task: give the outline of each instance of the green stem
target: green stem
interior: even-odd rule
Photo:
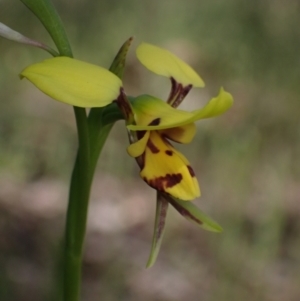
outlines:
[[[103,119],[103,114],[107,108],[91,108],[88,118],[88,123],[90,139],[90,178],[93,178],[94,173],[96,168],[98,159],[104,145],[112,127],[114,126],[114,122],[105,123]]]
[[[78,301],[80,294],[81,274],[83,247],[86,229],[90,191],[97,162],[102,149],[113,125],[113,123],[103,126],[100,124],[96,131],[93,115],[89,115],[88,123],[84,123],[87,126],[81,126],[84,124],[81,119],[86,117],[82,115],[80,111],[75,107],[75,113],[79,137],[79,147],[72,175],[70,187],[68,209],[67,214],[65,240],[64,259],[64,301]],[[90,164],[86,165],[87,161]],[[89,136],[86,134],[92,134]]]
[[[116,120],[121,118],[117,115],[115,120],[108,123],[103,119],[103,114],[107,113],[108,108],[92,108],[88,117],[82,115],[80,109],[75,107],[75,113],[79,139],[79,147],[71,181],[68,210],[67,214],[66,233],[66,240],[64,262],[64,301],[78,301],[80,294],[81,273],[83,245],[85,236],[88,207],[89,196],[94,174],[99,156],[110,132]],[[126,53],[131,42],[131,38],[125,45]],[[117,64],[111,71],[120,76],[115,69],[120,65]]]
[[[89,174],[90,165],[89,136],[86,112],[83,108],[74,107],[78,136],[78,142],[79,146],[70,184],[69,198],[66,221],[64,254],[63,259],[63,301],[78,301],[80,296],[81,273],[82,253],[85,233],[91,181]],[[50,34],[58,49],[61,56],[65,56],[72,57],[72,51],[69,43],[61,20],[51,0],[21,0],[40,20]]]
[[[104,109],[92,109],[88,119],[84,108],[74,107],[78,136],[79,145],[70,185],[69,197],[66,221],[64,254],[63,259],[63,301],[79,301],[80,295],[81,273],[83,248],[86,226],[90,191],[94,173],[99,155],[104,145],[113,123],[107,124],[99,123],[99,114],[101,118]],[[51,0],[21,0],[40,20],[51,36],[58,49],[61,56],[73,57],[71,48],[61,20]],[[115,62],[112,72],[121,73],[117,76],[121,76],[124,68],[125,56]],[[126,52],[121,52],[126,54],[131,41],[131,39],[126,45]]]
[[[91,184],[91,179],[89,176],[89,158],[90,154],[89,147],[89,139],[86,115],[85,109],[74,107],[79,141],[79,147],[72,175],[69,194],[69,198],[66,223],[64,257],[64,301],[75,301],[79,300],[80,292],[83,245],[85,236],[89,197]]]

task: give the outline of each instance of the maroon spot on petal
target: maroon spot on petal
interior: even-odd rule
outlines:
[[[187,165],[188,170],[191,176],[194,177],[195,177],[195,173],[191,166],[189,165]]]
[[[167,174],[165,178],[166,178],[166,186],[167,188],[172,187],[176,185],[181,182],[182,178],[182,174],[178,173],[179,174]]]
[[[160,124],[161,118],[157,118],[153,120],[147,125],[150,126],[155,126]]]
[[[116,102],[118,106],[122,112],[124,116],[125,120],[128,120],[133,114],[129,101],[128,101],[124,91],[123,87],[120,88],[120,93],[117,99],[116,98]]]
[[[139,140],[143,138],[146,132],[147,131],[136,131],[137,137]]]
[[[149,148],[151,152],[155,154],[158,153],[159,153],[160,150],[156,147],[150,139],[149,139],[147,143],[147,147]]]
[[[168,156],[172,156],[173,155],[173,151],[169,150],[166,150],[165,152]]]
[[[155,189],[161,191],[165,191],[165,188],[169,188],[174,186],[178,184],[182,181],[182,174],[178,173],[179,174],[166,174],[166,176],[157,177],[149,180],[145,177],[143,178],[145,182],[147,182],[149,186],[150,186]]]

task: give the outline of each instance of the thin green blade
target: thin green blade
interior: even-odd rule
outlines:
[[[53,4],[50,0],[21,0],[37,17],[41,22],[44,26],[52,38],[57,47],[59,51],[60,55],[64,56],[73,57],[71,48],[61,19],[58,14]]]
[[[157,197],[156,212],[154,230],[153,238],[152,243],[151,250],[148,261],[146,267],[148,268],[153,266],[157,258],[163,238],[168,207],[168,202],[163,196],[160,192],[157,192]]]
[[[124,73],[126,57],[130,46],[132,42],[133,38],[134,37],[130,37],[121,47],[114,59],[111,65],[109,70],[119,77],[121,80],[123,77],[123,73]]]
[[[191,202],[187,201],[184,201],[168,196],[168,200],[173,207],[184,217],[195,224],[206,230],[214,232],[222,232],[223,228],[216,222],[202,211],[198,208]]]

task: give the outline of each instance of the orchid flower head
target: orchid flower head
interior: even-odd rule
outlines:
[[[138,46],[136,53],[139,60],[144,66],[154,73],[170,78],[172,85],[170,96],[167,102],[150,95],[141,95],[130,99],[125,96],[122,80],[108,70],[98,66],[67,57],[57,57],[29,66],[22,71],[21,77],[25,77],[44,93],[59,101],[79,107],[103,107],[116,101],[124,115],[130,136],[130,145],[127,150],[129,155],[136,158],[141,170],[140,174],[144,181],[158,191],[165,193],[182,200],[192,200],[200,196],[199,184],[190,163],[171,143],[174,142],[186,144],[191,142],[196,132],[195,122],[201,119],[217,116],[227,111],[233,105],[233,97],[221,87],[218,95],[210,100],[203,108],[189,112],[177,109],[177,107],[189,92],[192,87],[203,87],[204,83],[200,76],[189,65],[167,50],[145,43]]]

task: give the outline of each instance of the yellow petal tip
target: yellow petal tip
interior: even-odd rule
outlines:
[[[147,43],[143,43],[138,46],[136,52],[137,56],[141,63],[147,68],[151,71],[159,75],[165,76],[170,78],[174,78],[178,82],[185,86],[191,85],[195,87],[204,87],[204,83],[200,76],[187,64],[182,60],[173,54],[169,51]]]

